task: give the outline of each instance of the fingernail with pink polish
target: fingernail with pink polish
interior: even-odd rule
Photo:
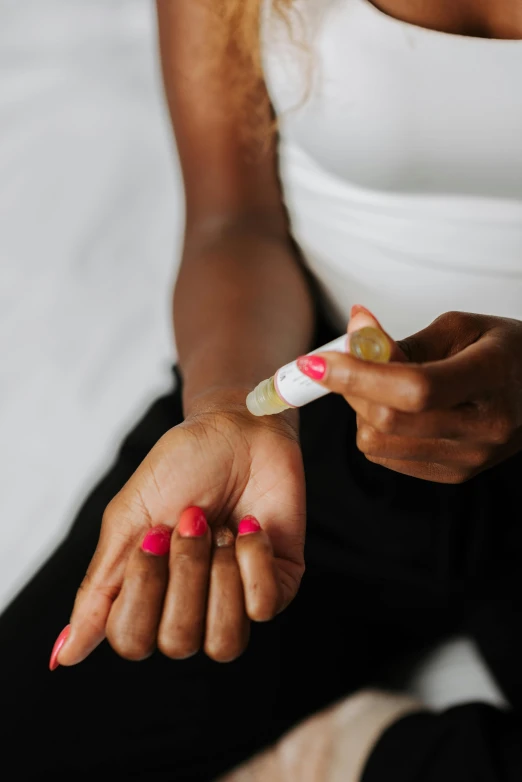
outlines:
[[[313,355],[306,355],[298,358],[296,362],[298,369],[304,374],[313,380],[321,380],[324,376],[326,372],[326,361],[321,357]]]
[[[204,536],[208,528],[208,526],[205,515],[199,507],[194,506],[188,508],[181,514],[177,529],[180,536],[183,537],[200,537]]]
[[[141,547],[144,552],[157,556],[164,556],[170,552],[170,544],[172,529],[164,525],[157,525],[148,531],[142,543]]]
[[[71,628],[71,625],[69,624],[62,630],[55,642],[52,651],[50,659],[49,666],[50,671],[54,671],[55,669],[59,667],[58,656],[66,641],[69,636]]]
[[[254,533],[260,531],[261,527],[259,523],[255,517],[250,515],[245,517],[239,522],[238,529],[238,534],[242,535]]]

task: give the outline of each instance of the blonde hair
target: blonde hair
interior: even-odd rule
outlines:
[[[260,26],[262,7],[265,0],[210,0],[214,11],[218,14],[221,24],[217,25],[217,43],[222,56],[230,51],[234,56],[234,73],[230,75],[230,88],[233,93],[231,97],[238,108],[245,131],[248,136],[254,135],[259,139],[266,138],[275,128],[275,122],[270,117],[268,96],[265,89],[259,89],[264,79],[260,40]],[[272,4],[273,11],[283,19],[290,31],[290,12],[295,4],[295,0],[269,0]]]

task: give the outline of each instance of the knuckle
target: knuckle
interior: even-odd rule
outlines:
[[[161,633],[158,638],[157,645],[159,650],[167,657],[171,659],[185,659],[193,656],[200,650],[200,643],[196,641],[186,632],[179,632],[177,636]]]
[[[405,397],[405,401],[408,412],[417,413],[423,412],[429,409],[432,395],[432,384],[430,379],[424,374],[417,372],[411,374],[407,386]]]
[[[512,387],[514,379],[513,375],[517,365],[518,357],[514,357],[509,344],[499,341],[490,343],[487,358],[488,367],[490,376],[494,382],[494,386],[497,391]]]
[[[365,456],[366,460],[374,464],[379,465],[385,465],[385,461],[382,457],[374,456],[367,454],[365,454]]]
[[[206,640],[204,648],[205,654],[214,661],[224,663],[231,662],[239,657],[244,651],[245,645],[233,640],[222,638],[218,640]]]
[[[358,428],[356,442],[358,449],[364,454],[368,456],[371,455],[377,455],[379,448],[379,433],[371,426],[367,425],[363,425]]]
[[[93,579],[90,570],[88,570],[83,579],[77,590],[76,597],[77,600],[82,598],[85,594],[89,592],[93,585]]]
[[[471,469],[483,467],[488,461],[490,457],[490,452],[487,447],[477,446],[468,451],[464,459],[465,464],[465,468]]]
[[[514,429],[514,424],[509,415],[506,414],[497,416],[491,425],[489,433],[489,439],[492,444],[497,445],[506,445],[510,442]]]
[[[103,513],[102,520],[103,525],[111,524],[114,519],[118,516],[118,494],[107,504]]]
[[[277,605],[271,605],[264,608],[260,607],[252,611],[250,617],[254,621],[260,623],[268,622],[275,618],[277,614]]]
[[[491,343],[488,359],[492,372],[499,375],[503,381],[508,378],[510,370],[514,364],[510,346],[499,340]]]
[[[140,661],[150,657],[155,648],[155,642],[149,638],[140,637],[131,632],[120,633],[107,631],[107,638],[113,650],[122,658],[131,661]]]
[[[452,310],[444,313],[435,318],[434,323],[440,323],[444,324],[457,325],[461,318],[463,313],[457,310]]]
[[[382,406],[377,406],[372,413],[371,422],[374,428],[379,432],[385,434],[393,434],[396,429],[398,416],[396,411],[390,407]]]
[[[261,596],[259,596],[257,600],[251,602],[248,613],[252,620],[258,622],[267,622],[274,618],[277,614],[280,600],[279,596],[274,589],[273,594],[268,594]]]
[[[121,590],[121,586],[117,583],[112,584],[99,580],[94,569],[91,565],[77,591],[76,596],[75,604],[80,602],[88,595],[93,592],[104,597],[108,601],[112,603],[116,600]]]
[[[439,325],[453,333],[457,334],[464,329],[468,328],[471,323],[474,322],[473,316],[469,313],[456,310],[452,310],[442,314],[435,319],[432,323]]]
[[[170,557],[170,567],[171,573],[175,572],[179,574],[181,579],[185,573],[190,573],[196,569],[198,570],[206,565],[208,561],[207,550],[199,550],[199,547],[191,551],[185,550],[171,550]],[[185,539],[190,546],[193,541],[198,539]]]
[[[172,572],[175,569],[179,569],[182,571],[191,570],[193,565],[196,560],[195,552],[184,550],[171,549],[170,556],[170,568]],[[188,539],[190,545],[191,539]]]
[[[352,384],[353,374],[351,368],[346,363],[342,362],[336,368],[335,377],[337,385],[343,388],[347,393],[350,388],[351,382]]]
[[[452,485],[459,485],[464,483],[471,479],[475,473],[472,469],[460,467],[460,468],[446,472],[442,478],[441,482]]]

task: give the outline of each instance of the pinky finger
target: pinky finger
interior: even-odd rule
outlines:
[[[279,580],[270,539],[254,516],[247,516],[239,523],[236,544],[236,555],[244,587],[245,604],[247,613],[253,621],[266,621],[272,618],[278,613],[282,600]]]

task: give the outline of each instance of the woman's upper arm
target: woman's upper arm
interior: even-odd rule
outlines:
[[[213,8],[212,0],[157,0],[160,49],[165,87],[182,169],[186,196],[187,230],[211,228],[252,221],[269,231],[286,234],[287,225],[278,178],[274,138],[260,152],[258,143],[249,150],[249,143],[241,129],[241,113],[231,91],[238,65],[230,49],[220,57],[217,41],[219,20]],[[269,128],[269,104],[264,83],[257,84],[262,105],[266,105],[266,124]]]

